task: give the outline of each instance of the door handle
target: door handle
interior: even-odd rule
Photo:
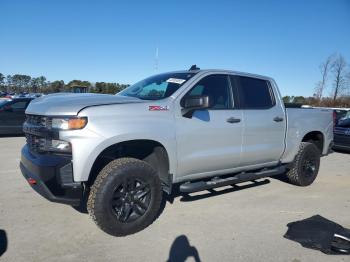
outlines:
[[[233,117],[231,117],[226,120],[228,123],[238,123],[242,120],[241,119]]]
[[[281,122],[285,119],[284,118],[276,116],[273,120],[273,121],[277,122]]]

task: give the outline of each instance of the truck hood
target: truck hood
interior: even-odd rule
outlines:
[[[145,101],[135,98],[116,95],[96,94],[87,93],[85,94],[59,93],[55,94],[52,94],[35,99],[30,103],[26,110],[26,114],[45,115],[77,115],[79,111],[86,107],[101,105],[115,104],[136,103],[145,102]]]

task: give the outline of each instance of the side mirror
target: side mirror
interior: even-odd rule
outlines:
[[[194,111],[197,110],[209,108],[209,97],[207,96],[188,96],[183,99],[181,105],[183,107],[182,112],[184,117],[191,118],[193,114]]]

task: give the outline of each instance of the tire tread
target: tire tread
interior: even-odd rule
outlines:
[[[315,153],[319,151],[315,144],[308,142],[301,142],[298,153],[297,154],[292,164],[292,168],[288,171],[286,175],[290,183],[299,186],[307,186],[310,184],[305,184],[302,175],[300,171],[300,164],[303,159],[304,153],[306,150],[310,150],[307,148],[312,148],[312,150],[315,150]]]
[[[107,227],[97,218],[96,214],[99,214],[96,210],[96,201],[98,197],[101,197],[101,190],[105,184],[109,176],[114,170],[119,169],[123,169],[131,165],[139,165],[140,168],[153,168],[145,162],[141,160],[133,158],[129,158],[125,157],[114,160],[107,164],[100,172],[97,176],[92,186],[91,186],[87,202],[87,209],[89,214],[91,218],[98,227],[105,232],[115,236],[123,236],[133,234],[147,227],[152,224],[157,216],[158,210],[153,210],[153,215],[142,225],[140,225],[130,232],[125,233],[123,232],[119,232],[111,231],[109,227]],[[160,182],[159,178],[155,174],[156,178],[157,190],[160,191],[158,194],[162,195]],[[154,206],[159,208],[161,203],[162,199],[161,197],[156,197]]]

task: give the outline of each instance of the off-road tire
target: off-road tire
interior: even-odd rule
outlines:
[[[124,236],[132,234],[142,230],[151,224],[157,216],[160,206],[162,198],[162,193],[161,182],[155,170],[150,165],[143,161],[132,158],[121,158],[110,162],[102,169],[91,187],[87,203],[87,210],[91,217],[100,229],[113,236]],[[116,187],[125,181],[126,178],[142,179],[149,185],[150,191],[150,198],[148,207],[143,215],[134,221],[128,223],[122,222],[118,220],[111,205],[111,198],[115,191]]]
[[[302,142],[300,145],[299,150],[296,156],[294,161],[291,165],[289,171],[285,174],[290,182],[291,183],[298,186],[308,186],[312,184],[316,178],[319,170],[320,162],[320,152],[316,145],[312,143],[306,142]],[[313,161],[313,168],[310,167],[313,172],[306,172],[307,161]]]

